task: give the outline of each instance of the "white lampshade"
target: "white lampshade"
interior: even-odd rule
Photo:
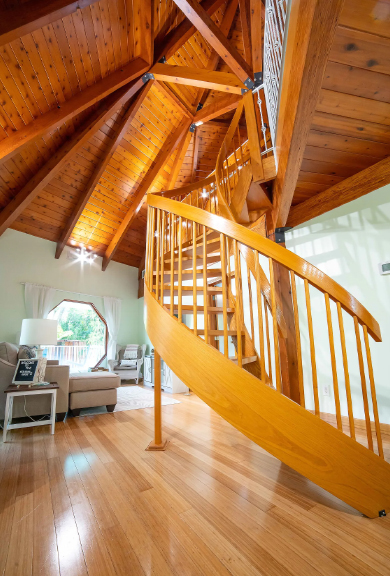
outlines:
[[[23,319],[20,338],[20,345],[36,346],[37,345],[57,345],[57,320],[43,319]]]

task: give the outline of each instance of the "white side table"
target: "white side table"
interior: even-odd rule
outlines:
[[[16,385],[11,385],[3,392],[7,395],[6,400],[3,436],[3,442],[6,442],[7,431],[13,429],[47,425],[51,425],[51,434],[54,434],[55,429],[56,407],[56,398],[59,385],[55,382],[43,387],[36,386],[20,385],[19,387]],[[13,400],[15,396],[28,396],[35,394],[52,394],[51,405],[51,412],[49,420],[25,422],[25,423],[11,424],[12,420]]]

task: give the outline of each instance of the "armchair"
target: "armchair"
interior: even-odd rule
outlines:
[[[57,419],[63,419],[68,411],[69,399],[69,366],[60,366],[57,360],[48,360],[45,375],[46,380],[51,382],[56,381],[59,385],[59,389],[57,392],[57,402],[56,407]],[[0,343],[0,419],[4,419],[5,405],[5,396],[4,391],[12,382],[18,359],[18,346],[8,343]],[[50,413],[50,398],[46,395],[36,395],[28,398],[26,404],[27,412],[29,416],[35,417]],[[26,416],[24,409],[24,397],[14,399],[13,417],[22,417]]]
[[[127,346],[117,346],[117,352],[115,360],[108,360],[109,371],[119,375],[121,380],[135,380],[138,385],[142,364],[143,364],[146,347],[146,345],[140,345],[138,349],[138,356],[137,360],[134,360],[134,365],[132,366],[121,367],[121,363],[126,347]]]

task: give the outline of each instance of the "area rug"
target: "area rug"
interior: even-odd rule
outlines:
[[[117,403],[114,412],[148,408],[152,408],[154,405],[154,391],[139,387],[140,386],[127,386],[118,388],[117,393]],[[100,407],[86,408],[81,410],[80,416],[83,416],[108,413],[105,406]],[[162,395],[162,406],[181,403],[178,400]]]

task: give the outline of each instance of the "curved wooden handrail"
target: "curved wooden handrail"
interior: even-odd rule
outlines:
[[[376,342],[382,341],[379,324],[358,300],[336,282],[310,263],[272,241],[257,234],[238,224],[195,207],[148,193],[147,200],[148,205],[174,214],[183,218],[188,219],[226,235],[276,261],[307,281],[322,292],[328,294],[330,298],[339,303],[343,309],[351,315],[356,317],[360,323],[367,326],[367,330]]]
[[[209,185],[215,182],[215,174],[202,180],[190,184],[183,187],[167,190],[159,192],[153,193],[154,196],[161,196],[165,198],[172,198],[189,194],[191,192]]]
[[[145,291],[145,304],[147,308],[146,329],[153,345],[173,372],[206,403],[226,420],[253,441],[283,462],[369,517],[378,517],[378,510],[390,509],[390,465],[375,454],[297,404],[268,386],[262,381],[234,364],[213,347],[207,345],[189,329],[180,323],[163,308],[146,286]]]

